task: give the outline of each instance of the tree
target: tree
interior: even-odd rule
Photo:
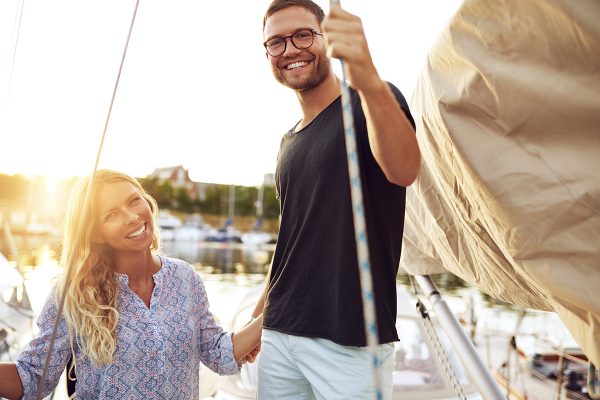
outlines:
[[[265,186],[264,190],[263,207],[263,216],[266,218],[278,218],[280,213],[280,206],[279,201],[276,196],[276,191],[274,186]]]
[[[175,209],[185,212],[190,213],[194,211],[193,207],[193,203],[188,191],[185,187],[179,187],[175,189],[175,193],[174,198],[176,202]]]
[[[155,194],[155,198],[160,208],[167,208],[171,209],[175,206],[174,197],[174,189],[172,185],[169,181],[165,181],[157,186],[157,191]]]

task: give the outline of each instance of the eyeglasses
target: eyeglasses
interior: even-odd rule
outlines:
[[[302,29],[288,36],[282,37],[274,37],[263,43],[263,44],[270,56],[275,57],[282,55],[286,51],[287,45],[287,38],[291,39],[292,44],[298,49],[305,49],[310,47],[313,43],[315,34],[323,36],[321,35],[323,34],[312,29]]]

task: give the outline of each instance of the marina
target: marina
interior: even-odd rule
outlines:
[[[571,348],[575,343],[556,315],[513,307],[493,300],[452,275],[442,275],[434,279],[465,330],[472,338],[481,357],[502,387],[514,400],[587,399],[584,392],[567,391],[568,377],[573,368],[564,368],[552,377],[542,380],[529,366],[535,354]],[[203,278],[211,304],[211,310],[221,325],[227,330],[238,329],[245,324],[264,285],[265,273],[274,249],[273,245],[253,246],[237,243],[164,241],[162,253],[189,261]],[[63,271],[56,262],[56,242],[49,238],[27,238],[16,235],[15,242],[19,244],[23,271],[22,282],[13,262],[3,261],[3,276],[13,277],[3,281],[2,321],[18,321],[18,334],[16,323],[0,330],[4,343],[0,347],[4,361],[13,359],[35,333],[35,316],[40,311],[55,276]],[[395,344],[394,399],[451,399],[457,396],[439,353],[435,348],[424,323],[414,307],[416,297],[408,275],[401,274],[397,280],[398,300],[397,327],[401,340]],[[202,366],[200,372],[200,392],[203,398],[229,400],[255,398],[257,364],[246,364],[239,376],[219,376]],[[463,392],[468,399],[482,399],[442,329],[434,322],[437,335]],[[517,333],[520,354],[518,358],[508,350],[511,337]],[[66,384],[64,376],[53,398],[66,399]],[[576,370],[585,371],[585,362]],[[20,295],[18,309],[13,305]],[[32,294],[24,300],[23,293]],[[426,303],[425,296],[421,293],[420,298]]]
[[[598,99],[600,32],[591,21],[600,14],[599,2],[575,0],[542,0],[534,2],[470,1],[399,3],[381,3],[331,0],[328,12],[294,8],[265,13],[254,2],[202,5],[190,1],[181,9],[169,3],[112,2],[89,6],[17,0],[0,6],[4,28],[2,45],[8,57],[1,72],[6,100],[0,120],[7,139],[0,170],[0,361],[12,361],[37,332],[36,320],[56,280],[65,270],[58,260],[63,252],[69,277],[64,295],[75,330],[84,334],[84,364],[110,359],[115,379],[109,382],[99,368],[80,368],[79,395],[110,390],[131,397],[173,397],[173,389],[206,399],[234,400],[256,398],[257,364],[245,365],[237,376],[218,376],[189,362],[188,354],[223,374],[237,372],[236,362],[258,344],[262,314],[248,324],[278,242],[283,255],[275,262],[270,306],[284,323],[269,325],[284,332],[315,332],[295,328],[307,321],[343,336],[364,336],[372,358],[362,382],[375,399],[382,398],[377,316],[384,316],[383,335],[393,331],[392,303],[397,302],[396,326],[401,340],[394,343],[393,399],[600,400],[600,308],[598,262],[600,258]],[[36,372],[15,377],[15,365],[2,364],[2,396],[33,392],[43,347],[34,348],[32,360],[18,365]],[[187,319],[194,335],[209,335],[203,324],[214,326],[197,279],[204,280],[214,317],[225,329],[237,331],[230,341],[216,329],[221,356],[206,355],[205,347],[187,339]],[[65,329],[59,350],[48,352],[37,391],[47,393],[46,377],[55,382],[68,358]],[[303,116],[289,132],[298,110],[276,93],[275,80],[294,90]],[[152,251],[189,262],[193,271],[180,264],[174,277]],[[78,185],[74,206],[63,210],[75,177],[91,172],[87,187]],[[127,179],[94,186],[96,177],[117,174],[104,168],[126,171]],[[51,399],[67,399],[65,373]],[[222,16],[243,16],[222,30]],[[135,335],[115,337],[115,330],[132,328]],[[397,299],[393,298],[393,272],[398,263],[402,272],[395,277]],[[58,227],[66,216],[64,251]],[[153,319],[153,305],[163,310],[160,319]],[[88,143],[102,130],[98,148]],[[171,281],[160,287],[160,269]],[[198,304],[201,297],[202,312],[184,312]],[[115,295],[128,294],[134,307]],[[57,324],[47,344],[53,349]],[[117,287],[111,272],[121,273]],[[357,271],[343,269],[356,261]],[[281,61],[294,53],[299,59]]]

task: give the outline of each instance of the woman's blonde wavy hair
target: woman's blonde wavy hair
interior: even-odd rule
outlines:
[[[125,174],[109,170],[97,170],[92,180],[88,177],[80,179],[72,189],[66,211],[62,246],[61,265],[66,269],[59,284],[60,294],[65,294],[64,316],[68,326],[74,363],[75,363],[74,349],[76,344],[81,350],[83,354],[98,365],[108,364],[112,363],[116,345],[116,328],[119,317],[117,306],[119,288],[114,273],[113,250],[107,245],[98,243],[93,240],[97,225],[98,203],[98,195],[107,184],[127,182],[135,186],[150,206],[155,221],[158,213],[157,203],[142,187],[137,180]],[[160,239],[156,221],[151,248],[154,253],[159,249]],[[92,182],[89,198],[89,204],[84,204],[86,192],[90,181]],[[69,267],[71,272],[67,273]]]

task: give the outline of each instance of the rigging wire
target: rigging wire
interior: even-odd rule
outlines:
[[[10,100],[11,89],[12,87],[14,69],[16,58],[20,34],[20,30],[25,0],[19,0],[15,14],[13,25],[13,32],[11,40],[11,43],[14,43],[9,60],[10,64],[10,72],[8,86],[7,91],[6,104],[7,108]]]
[[[467,400],[466,396],[461,385],[454,369],[443,347],[429,314],[424,304],[418,298],[416,305],[417,311],[421,317],[426,334],[444,370],[458,399],[463,400]]]
[[[93,169],[87,184],[86,192],[83,203],[83,217],[81,220],[84,224],[89,215],[90,194],[95,172],[97,170],[105,139],[107,130],[123,67],[137,12],[140,0],[136,0],[135,6],[121,60],[110,103],[105,122],[103,131]],[[38,385],[36,399],[41,400],[43,397],[43,393],[45,386],[45,382],[52,355],[52,353],[58,330],[58,326],[63,314],[66,292],[70,285],[74,261],[74,255],[67,261],[67,269],[65,282],[65,286],[62,291],[56,317],[54,322],[53,329],[41,377]],[[82,235],[78,234],[74,243],[75,248],[79,247]],[[81,225],[77,228],[81,233],[82,227]]]
[[[381,361],[377,351],[377,346],[379,342],[374,300],[373,283],[371,271],[362,189],[354,125],[349,86],[345,76],[345,69],[344,60],[340,59],[342,78],[340,84],[342,96],[342,108],[348,166],[349,173],[355,237],[356,244],[361,292],[362,297],[365,333],[368,348],[372,355],[372,371],[375,390],[374,397],[378,400],[382,400],[383,396],[380,375],[378,371]],[[340,0],[330,0],[330,6],[336,5],[341,7]]]
[[[420,299],[415,280],[411,274],[408,274],[415,298],[416,298],[416,310],[421,319],[426,335],[436,355],[442,366],[443,370],[451,385],[458,399],[462,400],[466,400],[466,396],[453,367],[440,340],[432,321],[429,312],[424,304]]]

